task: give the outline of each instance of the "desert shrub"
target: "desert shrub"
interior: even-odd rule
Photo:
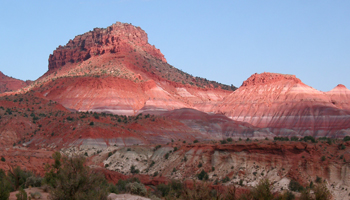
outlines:
[[[69,200],[82,199],[92,199],[103,200],[107,198],[107,193],[108,185],[103,175],[98,173],[94,173],[90,168],[84,165],[85,161],[85,158],[80,156],[72,157],[61,157],[59,153],[55,152],[53,156],[55,160],[55,162],[51,167],[45,176],[45,182],[48,182],[52,187],[50,191],[50,198],[53,200],[58,200],[65,199]]]
[[[108,191],[109,193],[113,193],[118,194],[119,192],[118,187],[116,185],[112,184],[108,184]]]
[[[315,138],[311,136],[304,136],[303,140],[306,141],[304,142],[310,141],[314,143],[316,142]]]
[[[33,175],[33,173],[29,171],[25,171],[23,170],[18,166],[14,168],[13,168],[9,171],[7,176],[8,176],[9,181],[12,183],[13,187],[14,190],[18,190],[21,187],[25,187],[25,183],[28,177],[34,176]]]
[[[341,150],[343,150],[347,147],[343,144],[341,144],[340,147]]]
[[[198,183],[194,181],[193,184],[193,188],[187,188],[183,191],[182,195],[182,199],[187,200],[211,200],[213,194],[209,188],[209,186],[208,184]]]
[[[322,182],[322,178],[318,176],[316,176],[316,178],[315,182],[317,183],[321,183]]]
[[[30,193],[31,198],[34,199],[41,199],[42,197],[41,193],[39,192],[33,192],[35,193]]]
[[[43,179],[42,177],[32,176],[31,176],[27,178],[25,183],[25,187],[28,188],[29,186],[34,187],[40,187]]]
[[[166,158],[164,159],[168,159],[170,154],[168,153],[170,152],[166,153],[164,157]]]
[[[198,140],[197,139],[192,142],[194,143],[198,143]]]
[[[198,174],[197,175],[198,179],[201,180],[208,180],[208,178],[209,178],[207,173],[203,170]]]
[[[346,136],[343,138],[343,141],[347,142],[345,141],[350,141],[350,136]]]
[[[288,187],[291,191],[298,192],[302,192],[300,191],[304,190],[304,187],[298,182],[292,179],[289,184]]]
[[[3,157],[1,157],[1,161],[4,162],[7,160]]]
[[[94,122],[90,122],[89,125],[92,126],[94,125]]]
[[[130,183],[126,184],[126,191],[131,193],[132,194],[140,195],[142,196],[146,196],[147,194],[147,190],[143,184],[138,182],[132,182],[134,183]]]
[[[24,190],[23,188],[20,188],[18,193],[16,195],[17,200],[27,200],[27,194]]]
[[[156,171],[155,173],[154,171],[153,177],[159,176],[158,175],[158,171]]]
[[[331,199],[331,194],[330,192],[324,183],[320,183],[322,184],[318,184],[314,190],[315,199],[318,200],[326,200]]]
[[[234,140],[231,138],[227,138],[227,140],[226,138],[227,142],[232,142]]]
[[[109,157],[113,155],[113,152],[109,152],[108,154],[108,158]]]
[[[220,140],[220,143],[223,144],[227,144],[227,140]]]
[[[174,147],[174,151],[173,149],[174,152],[178,150],[178,147]]]
[[[229,177],[226,176],[222,181],[224,183],[228,182],[229,181],[230,181]]]
[[[12,191],[10,183],[7,178],[7,177],[5,173],[1,168],[0,170],[0,200],[8,200],[8,199],[10,195],[11,190]]]
[[[279,194],[275,199],[276,200],[293,200],[295,199],[295,195],[291,192],[289,191],[284,192],[283,194]]]
[[[198,168],[201,168],[202,167],[202,163],[201,162],[198,164]]]
[[[292,136],[291,139],[291,141],[298,141],[300,139],[296,136]]]
[[[157,186],[157,190],[160,191],[162,197],[164,197],[168,195],[171,189],[171,187],[168,183],[168,185],[166,185],[162,183],[158,185]]]
[[[287,137],[274,137],[274,140],[277,141],[289,141],[289,138]]]
[[[140,172],[138,168],[137,170],[136,168],[133,164],[130,168],[130,172],[133,174],[138,174]]]
[[[323,155],[321,158],[321,161],[325,161],[326,159],[325,155],[324,157]]]
[[[161,145],[157,145],[154,149],[154,151],[155,151],[160,148],[161,148]]]
[[[270,183],[268,179],[263,179],[261,180],[260,180],[257,186],[251,190],[251,194],[253,198],[253,199],[262,200],[270,200],[274,198],[273,193],[272,195],[271,187]]]

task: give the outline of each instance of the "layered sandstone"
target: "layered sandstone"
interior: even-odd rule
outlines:
[[[185,107],[207,110],[234,90],[235,88],[190,75],[175,68],[167,63],[162,53],[148,42],[147,35],[141,28],[119,22],[105,29],[97,28],[87,33],[77,36],[65,45],[57,48],[49,58],[49,71],[37,80],[32,88],[50,99],[58,102],[70,110],[106,112],[116,114],[131,115],[147,111],[164,111],[177,109]]]
[[[214,107],[213,111],[222,113],[234,120],[246,122],[261,128],[273,128],[270,130],[277,134],[288,135],[286,136],[299,135],[332,136],[342,137],[350,133],[350,112],[346,109],[350,100],[348,91],[345,87],[339,86],[329,92],[322,92],[304,84],[296,76],[271,73],[264,73],[253,75],[244,82],[240,88],[228,96],[221,102]]]

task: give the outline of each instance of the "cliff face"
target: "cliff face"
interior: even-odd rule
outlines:
[[[141,28],[128,24],[118,22],[105,29],[103,28],[95,28],[94,30],[75,37],[74,39],[69,41],[65,46],[59,46],[49,58],[49,70],[57,69],[63,66],[67,63],[72,63],[84,61],[90,58],[108,53],[117,53],[135,51],[143,51],[148,54],[153,56],[155,58],[167,62],[160,50],[149,44],[147,34]]]
[[[342,137],[350,131],[349,127],[350,113],[348,105],[350,100],[348,91],[345,87],[339,86],[329,92],[322,92],[304,84],[294,76],[288,75],[269,73],[264,73],[253,75],[244,82],[240,88],[228,96],[221,102],[214,107],[213,111],[222,113],[234,120],[246,122],[261,128],[274,128],[273,132],[284,135],[306,135],[325,136],[325,135]]]
[[[27,86],[33,82],[31,81],[24,81],[10,77],[9,77],[5,75],[1,72],[0,73],[0,93],[9,92],[15,91],[24,87]]]

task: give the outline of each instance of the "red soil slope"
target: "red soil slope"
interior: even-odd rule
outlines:
[[[28,80],[26,81],[24,81],[10,77],[9,77],[5,75],[0,71],[0,93],[15,91],[24,87],[27,86],[33,82]]]
[[[228,96],[220,103],[214,107],[213,111],[222,113],[234,120],[246,122],[258,127],[265,128],[267,127],[276,128],[272,131],[278,134],[289,135],[300,134],[298,135],[331,136],[337,136],[341,137],[350,134],[350,115],[349,104],[350,100],[349,91],[344,86],[339,86],[329,92],[322,92],[304,84],[293,75],[288,75],[269,73],[263,73],[253,75],[244,82],[240,88]]]

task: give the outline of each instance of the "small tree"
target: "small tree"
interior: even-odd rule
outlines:
[[[251,192],[253,199],[266,200],[270,200],[274,198],[273,193],[272,195],[271,187],[270,183],[268,179],[261,179],[258,184]]]
[[[24,190],[23,188],[20,188],[18,193],[16,194],[17,200],[27,200],[27,194]]]
[[[0,200],[8,200],[9,196],[10,196],[11,186],[6,176],[5,172],[1,169],[0,170]]]
[[[59,153],[55,153],[56,157],[55,162],[52,166],[52,171],[50,170],[45,177],[49,177],[50,183],[51,181],[53,187],[50,191],[50,199],[54,200],[69,199],[92,199],[103,200],[107,199],[107,193],[108,185],[103,175],[98,173],[94,173],[90,168],[84,165],[85,161],[84,157],[80,156],[68,158],[69,157],[62,157],[61,159],[57,159],[61,157]]]

